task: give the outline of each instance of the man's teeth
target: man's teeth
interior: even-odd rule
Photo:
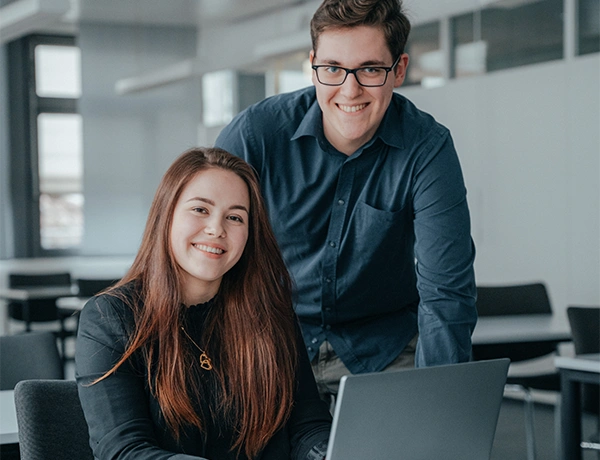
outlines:
[[[339,105],[340,109],[341,109],[345,112],[350,113],[356,112],[363,109],[365,106],[366,108],[366,104],[360,104],[362,105],[351,106]]]
[[[202,245],[196,244],[194,246],[198,249],[211,253],[216,254],[221,254],[225,252],[224,250],[217,248],[211,247],[206,245]]]

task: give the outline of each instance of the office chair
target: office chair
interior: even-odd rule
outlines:
[[[567,309],[567,314],[571,330],[576,355],[596,353],[600,353],[600,307],[569,306]],[[582,384],[582,411],[595,415],[597,427],[600,431],[600,387],[592,384]],[[583,449],[597,450],[600,458],[600,432],[589,440],[580,442]]]
[[[72,380],[27,380],[18,383],[15,389],[15,401],[21,456],[21,460],[43,460],[50,459],[73,460],[94,460],[89,443],[88,427],[79,400],[76,381]]]
[[[97,294],[107,288],[117,283],[120,279],[108,278],[77,278],[76,282],[78,287],[78,297],[91,297]]]
[[[48,331],[44,332],[29,332],[16,335],[0,336],[0,390],[12,390],[19,381],[30,379],[64,379],[64,370],[54,334]]]
[[[528,284],[493,286],[477,286],[477,309],[479,316],[528,315],[552,315],[552,309],[548,293],[544,283],[532,283]],[[525,430],[528,460],[535,460],[534,403],[531,391],[533,389],[560,392],[560,373],[553,367],[534,374],[520,375],[509,373],[506,387],[507,391],[520,391],[524,396],[525,424]],[[537,342],[533,341],[526,343],[514,343],[479,345],[473,346],[473,360],[483,360],[507,357],[511,359],[511,363],[529,361],[550,356],[556,352],[557,344],[553,342]]]
[[[78,310],[61,308],[56,307],[56,298],[45,298],[43,299],[32,299],[27,301],[29,312],[28,318],[24,318],[23,303],[14,301],[8,303],[8,316],[12,319],[25,322],[25,330],[30,331],[32,322],[46,322],[59,321],[60,329],[55,334],[61,339],[61,352],[64,361],[66,358],[66,339],[67,337],[76,335],[76,330],[68,330],[65,323],[67,319],[78,312]],[[51,287],[63,286],[68,287],[72,287],[72,281],[70,273],[64,272],[62,273],[34,274],[25,274],[13,273],[9,274],[9,287],[14,288]]]

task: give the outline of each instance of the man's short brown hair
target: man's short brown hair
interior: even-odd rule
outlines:
[[[403,53],[411,27],[410,23],[402,8],[402,0],[324,0],[315,13],[311,21],[311,36],[313,51],[317,53],[318,40],[322,32],[329,29],[350,28],[360,26],[370,26],[380,28],[383,32],[393,59],[397,58]]]

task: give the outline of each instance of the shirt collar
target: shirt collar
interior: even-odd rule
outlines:
[[[374,136],[374,138],[379,138],[386,144],[399,149],[404,149],[405,130],[406,128],[404,123],[402,107],[404,103],[403,99],[395,93],[377,131]]]
[[[318,139],[323,135],[324,138],[322,122],[322,112],[315,96],[312,104],[307,111],[297,129],[290,140],[295,140],[303,136],[312,136]]]
[[[373,138],[366,145],[371,145],[375,139],[379,138],[385,143],[393,147],[400,149],[404,149],[404,126],[400,108],[404,101],[398,96],[394,94],[388,108],[380,125]],[[324,139],[324,135],[322,121],[322,112],[315,96],[314,101],[307,111],[297,129],[290,140],[295,140],[303,136],[314,136],[317,140]]]

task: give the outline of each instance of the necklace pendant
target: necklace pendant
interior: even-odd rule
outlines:
[[[206,370],[212,370],[213,367],[210,359],[204,352],[200,355],[199,359],[201,368],[205,369]]]

